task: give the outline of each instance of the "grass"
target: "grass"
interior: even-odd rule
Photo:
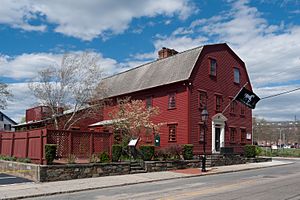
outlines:
[[[300,149],[279,149],[275,150],[267,149],[262,149],[262,150],[259,155],[261,156],[278,157],[300,157]]]

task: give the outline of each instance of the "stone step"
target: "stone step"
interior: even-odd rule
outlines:
[[[142,170],[144,169],[140,166],[131,166],[130,169],[133,170]]]

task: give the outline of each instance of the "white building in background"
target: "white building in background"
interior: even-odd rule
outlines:
[[[10,132],[14,132],[16,130],[11,126],[18,124],[15,121],[10,118],[0,111],[0,131]]]

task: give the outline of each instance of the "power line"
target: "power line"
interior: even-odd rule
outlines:
[[[296,91],[299,90],[300,90],[300,87],[292,90],[287,91],[272,95],[261,98],[261,100],[262,100],[266,99],[271,98],[285,94],[291,93]]]

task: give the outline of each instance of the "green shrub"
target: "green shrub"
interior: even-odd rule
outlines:
[[[261,147],[257,146],[256,147],[256,156],[261,155],[262,155],[263,150],[262,149]]]
[[[244,148],[245,156],[248,158],[254,158],[256,155],[256,146],[254,145],[245,145]]]
[[[31,163],[31,159],[29,158],[17,158],[17,160],[15,161],[20,162],[27,163]]]
[[[45,147],[45,158],[47,162],[47,164],[52,164],[54,159],[55,159],[56,155],[57,145],[55,144],[46,144]]]
[[[143,160],[147,161],[151,160],[154,155],[154,149],[155,149],[154,145],[143,145],[139,147],[141,148],[140,149],[142,156],[143,154]]]
[[[192,160],[193,158],[193,147],[195,147],[191,144],[186,144],[184,145],[183,146],[183,156],[185,160]]]
[[[112,162],[118,162],[122,154],[122,146],[120,145],[112,145]]]
[[[102,163],[106,163],[110,161],[109,154],[107,152],[103,152],[101,153],[100,153],[98,157],[100,162]]]
[[[13,161],[17,161],[17,158],[14,156],[10,157],[12,156],[8,156],[2,155],[0,156],[0,160]]]

